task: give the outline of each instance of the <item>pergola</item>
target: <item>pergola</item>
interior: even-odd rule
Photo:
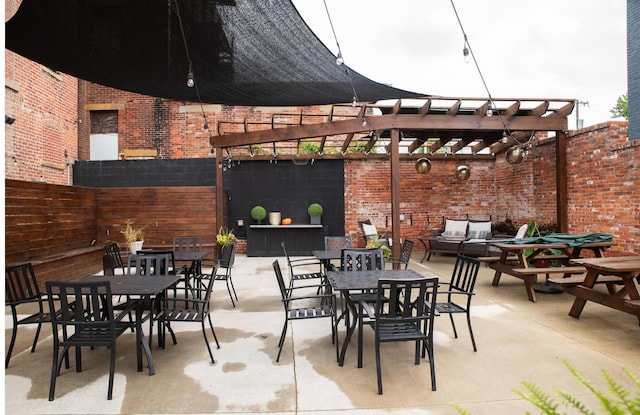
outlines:
[[[215,149],[219,164],[234,151],[234,158],[268,159],[274,157],[294,160],[307,158],[353,158],[374,156],[389,158],[391,171],[391,194],[392,238],[400,240],[400,224],[399,163],[401,158],[428,157],[432,159],[457,157],[466,159],[481,158],[492,158],[510,148],[524,146],[536,132],[554,132],[556,139],[556,157],[557,221],[560,232],[565,232],[567,227],[566,174],[566,132],[568,125],[567,116],[573,111],[575,99],[495,99],[432,97],[419,100],[397,100],[387,103],[363,104],[355,114],[338,116],[334,106],[330,107],[323,122],[305,123],[304,113],[300,114],[299,123],[277,124],[242,122],[242,132],[225,133],[225,122],[219,122],[218,131],[221,135],[211,137],[210,142]],[[302,153],[300,144],[306,140],[317,144],[318,152],[314,154]],[[273,146],[273,154],[254,155],[251,148],[261,145]],[[355,140],[365,145],[364,154],[346,152]],[[223,201],[223,175],[217,175],[218,203]],[[282,143],[291,143],[288,153],[281,151]],[[370,154],[381,143],[384,150],[380,153]],[[399,245],[394,244],[394,255],[398,255]],[[218,212],[218,220],[223,221],[222,212]]]

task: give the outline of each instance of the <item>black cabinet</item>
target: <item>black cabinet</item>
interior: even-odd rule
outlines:
[[[326,226],[318,225],[250,225],[247,231],[247,256],[271,257],[284,256],[280,242],[285,241],[287,251],[290,256],[307,256],[312,255],[312,251],[324,249],[324,236],[328,234],[328,230]]]

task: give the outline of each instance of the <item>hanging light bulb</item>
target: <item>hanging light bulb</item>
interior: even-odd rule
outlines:
[[[206,134],[209,135],[210,135],[210,133],[209,126],[207,122],[205,122],[203,127]]]
[[[466,165],[461,165],[457,167],[455,174],[455,178],[458,180],[462,181],[467,180],[470,176],[470,168]]]
[[[341,53],[341,51],[338,51],[338,54],[336,58],[336,65],[340,66],[344,64],[344,59]]]
[[[416,161],[415,166],[416,172],[420,174],[426,174],[430,172],[431,168],[431,162],[429,159],[425,158],[421,158]]]
[[[463,50],[463,54],[465,63],[469,63],[469,58],[470,52],[467,46],[466,41]]]
[[[516,164],[520,163],[523,159],[524,155],[522,150],[519,146],[514,146],[508,149],[505,156],[505,157],[508,163],[511,164]]]
[[[194,87],[195,83],[193,75],[192,66],[190,62],[189,64],[189,69],[187,77],[186,85],[190,88]]]
[[[355,94],[354,93],[352,101],[352,105],[354,108],[357,104],[357,98]]]
[[[490,104],[487,110],[486,115],[488,117],[492,117],[493,115],[493,110],[491,105]]]
[[[508,140],[508,136],[506,132],[507,131],[503,131],[501,142],[506,144]]]
[[[366,118],[363,115],[362,120],[362,125],[364,128],[367,124]]]

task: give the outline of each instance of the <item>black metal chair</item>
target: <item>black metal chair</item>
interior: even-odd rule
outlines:
[[[447,302],[436,302],[436,309],[439,314],[449,314],[455,338],[458,337],[453,317],[453,314],[460,313],[466,314],[467,322],[474,351],[477,351],[476,343],[472,329],[470,314],[471,304],[471,300],[474,294],[474,289],[480,265],[480,260],[466,256],[458,255],[453,271],[449,285],[448,290],[439,292],[439,294],[447,294]],[[454,295],[460,295],[466,298],[466,303],[460,304],[453,301]]]
[[[288,264],[290,275],[290,281],[289,286],[290,288],[294,286],[296,282],[304,282],[306,287],[318,287],[318,292],[326,287],[326,280],[322,270],[322,262],[314,258],[307,258],[291,259],[286,250],[285,242],[282,240],[281,245]],[[314,268],[317,266],[319,271],[309,271],[309,267]],[[303,271],[299,269],[303,267]]]
[[[45,310],[46,297],[41,292],[31,263],[25,263],[14,266],[9,266],[5,268],[5,305],[11,307],[12,317],[12,334],[7,354],[5,360],[5,369],[9,366],[10,360],[15,343],[18,328],[20,325],[37,324],[37,326],[31,349],[31,353],[35,352],[36,347],[42,324],[51,322],[51,316],[49,312]],[[29,312],[32,313],[25,317],[18,318],[19,315]],[[35,313],[32,307],[37,306]],[[24,309],[23,313],[18,312]]]
[[[438,277],[401,280],[382,279],[378,281],[377,296],[374,310],[367,301],[361,300],[360,305],[366,312],[374,328],[375,334],[375,348],[378,389],[379,394],[383,394],[380,352],[380,344],[386,342],[415,341],[415,365],[420,364],[420,356],[424,357],[426,352],[429,358],[432,390],[436,391],[436,382],[433,349],[433,322],[435,313],[432,301],[437,293]]]
[[[353,248],[353,242],[351,236],[325,236],[324,241],[325,251],[340,251],[344,249],[348,249]],[[327,270],[335,270],[336,266],[328,261],[325,265]]]
[[[225,245],[221,247],[221,257],[217,261],[217,271],[214,275],[215,281],[225,281],[228,293],[234,308],[235,308],[235,303],[238,299],[232,279],[232,270],[235,260],[235,254],[236,244],[231,244],[229,245]]]
[[[68,353],[70,348],[75,348],[76,371],[82,372],[81,347],[106,347],[110,349],[110,364],[107,399],[112,400],[112,395],[116,358],[116,339],[131,327],[133,323],[122,321],[123,315],[128,314],[129,309],[115,317],[111,302],[110,282],[64,282],[46,281],[46,288],[52,324],[53,340],[53,355],[49,397],[49,401],[54,400],[56,381],[61,369],[63,359],[67,358],[65,367],[68,368]],[[137,344],[138,360],[141,355],[140,345]],[[58,302],[61,312],[55,311]],[[73,310],[83,310],[77,313]]]
[[[174,237],[173,242],[173,250],[176,256],[181,253],[202,252],[203,246],[201,237]],[[195,269],[200,262],[194,261],[189,266],[185,266],[183,269],[185,275],[184,282],[187,285],[189,277],[203,273],[201,269]]]
[[[414,245],[413,241],[405,239],[401,248],[400,255],[398,258],[393,257],[387,258],[385,262],[390,264],[393,266],[398,263],[399,268],[407,269],[409,264]]]
[[[306,287],[307,286],[289,287],[285,284],[278,260],[275,260],[272,264],[277,280],[280,291],[285,314],[285,321],[278,345],[279,349],[276,361],[278,363],[281,354],[289,322],[295,320],[299,320],[321,318],[331,318],[332,343],[336,345],[336,355],[337,359],[339,355],[338,348],[338,333],[336,327],[336,319],[335,298],[331,293],[310,295],[310,294],[297,295],[295,291]]]
[[[362,232],[365,245],[365,247],[370,240],[376,240],[381,245],[391,246],[391,240],[389,236],[385,233],[379,234],[376,226],[372,224],[371,220],[367,219],[366,220],[358,222]]]
[[[125,264],[122,258],[121,252],[118,243],[112,243],[104,246],[105,252],[103,259],[103,273],[105,276],[122,275],[126,274],[125,268]]]
[[[343,249],[341,259],[340,270],[347,272],[356,272],[370,270],[383,270],[385,265],[384,252],[380,249]],[[374,290],[357,293],[349,293],[353,302],[366,301],[373,304],[376,300],[377,296]],[[338,323],[341,319],[345,319],[345,325],[349,325],[349,309],[345,304],[345,300],[341,295],[341,312],[337,319]],[[362,318],[362,308],[359,311]]]
[[[186,271],[186,267],[176,268],[174,252],[173,250],[154,250],[140,250],[136,252],[136,259],[137,263],[136,267],[136,275],[177,275],[182,274]],[[160,256],[161,257],[166,257],[166,260],[160,258],[162,266],[156,268],[156,258]],[[131,255],[129,258],[129,265],[131,262]],[[140,270],[143,274],[139,273]]]
[[[212,268],[211,274],[200,274],[195,276],[193,280],[192,293],[192,297],[169,296],[165,299],[164,306],[155,318],[160,324],[159,332],[160,338],[159,342],[161,347],[165,348],[165,330],[167,328],[172,338],[173,344],[177,344],[176,336],[171,327],[171,323],[200,323],[205,342],[212,364],[215,363],[206,332],[205,323],[207,320],[217,347],[219,350],[220,346],[211,319],[210,307],[211,293],[217,269],[215,263]]]

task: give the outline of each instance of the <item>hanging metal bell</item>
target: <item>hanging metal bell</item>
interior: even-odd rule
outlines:
[[[466,165],[461,165],[457,167],[455,174],[456,179],[461,181],[466,180],[470,177],[470,168]]]
[[[513,146],[507,150],[505,157],[508,163],[511,164],[516,164],[520,163],[523,159],[524,154],[522,150],[518,147],[517,146]]]
[[[415,166],[417,173],[422,174],[426,174],[430,172],[431,168],[431,161],[425,158],[421,158],[416,161]]]

